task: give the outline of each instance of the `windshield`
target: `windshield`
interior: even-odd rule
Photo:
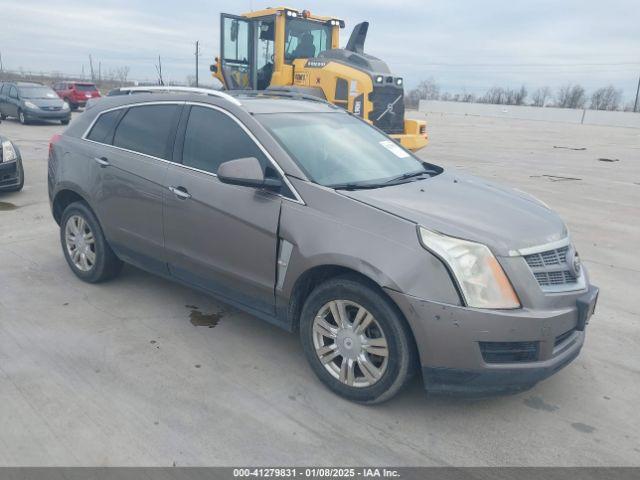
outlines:
[[[336,188],[368,188],[384,186],[414,180],[426,174],[435,174],[443,171],[438,167],[424,163],[386,136],[364,122],[345,113],[284,113],[255,115],[259,122],[268,129],[275,138],[299,165],[311,181],[326,186]]]
[[[31,87],[19,87],[19,90],[21,98],[32,99],[37,99],[58,98],[58,96],[51,88],[42,86],[35,86]]]
[[[287,19],[286,25],[285,42],[285,60],[288,62],[298,58],[313,58],[324,51],[331,48],[331,27],[315,21],[299,19]]]

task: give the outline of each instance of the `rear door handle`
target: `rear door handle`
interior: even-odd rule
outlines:
[[[110,164],[107,158],[105,157],[94,157],[94,161],[102,168],[106,168],[106,167],[110,166]]]
[[[169,187],[168,187],[171,192],[179,198],[184,200],[192,198],[192,195],[188,193],[188,192],[184,187],[178,186],[180,187],[171,186]]]

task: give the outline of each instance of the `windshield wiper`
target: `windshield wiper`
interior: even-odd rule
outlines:
[[[432,175],[433,173],[434,172],[427,170],[423,170],[425,171],[406,173],[396,177],[394,177],[390,179],[385,182],[387,184],[393,183],[407,179],[424,175]]]
[[[380,188],[386,186],[385,184],[371,184],[349,183],[344,183],[342,184],[329,185],[329,187],[338,190],[350,190],[371,189]]]

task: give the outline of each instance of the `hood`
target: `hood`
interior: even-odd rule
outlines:
[[[452,236],[482,243],[490,247],[498,255],[508,255],[510,251],[545,244],[567,237],[567,229],[560,217],[534,198],[525,193],[500,186],[476,177],[450,172],[446,172],[431,178],[372,190],[339,191],[344,195],[403,218],[432,230]]]

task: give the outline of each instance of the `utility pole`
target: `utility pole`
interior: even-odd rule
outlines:
[[[99,62],[98,71],[98,82],[101,82],[101,61]]]
[[[0,51],[0,72],[4,71],[3,70],[2,54]]]
[[[640,76],[638,80],[638,85],[636,95],[634,106],[634,110],[632,111],[637,112],[638,110],[638,105],[639,107],[638,101],[639,103],[640,85]]]
[[[199,41],[196,41],[195,44],[195,86],[199,88],[199,57],[200,53],[199,50]]]

